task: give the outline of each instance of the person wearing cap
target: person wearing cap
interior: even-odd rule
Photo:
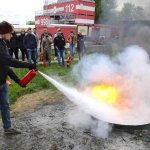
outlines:
[[[65,56],[65,46],[66,44],[65,39],[62,35],[62,34],[61,30],[57,30],[57,37],[55,37],[54,42],[54,46],[57,50],[58,58],[58,64],[61,65],[61,57],[62,59],[62,65],[65,66],[64,62]]]
[[[8,89],[6,83],[7,76],[8,76],[21,86],[22,86],[20,83],[20,79],[18,78],[10,67],[21,68],[37,69],[35,68],[37,67],[33,64],[32,64],[25,62],[21,62],[18,60],[11,57],[8,51],[8,48],[6,44],[5,40],[10,40],[11,36],[12,36],[13,26],[9,23],[5,21],[1,21],[3,22],[0,22],[0,106],[2,119],[4,131],[5,134],[16,134],[21,133],[17,130],[12,128],[11,125],[10,111],[8,93]]]
[[[71,31],[69,36],[67,40],[67,41],[70,45],[70,50],[71,58],[73,61],[74,57],[75,49],[75,45],[77,42],[77,38],[73,31]]]

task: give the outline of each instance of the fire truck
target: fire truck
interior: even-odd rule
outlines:
[[[56,33],[57,28],[61,28],[65,38],[69,37],[70,31],[75,31],[73,32],[78,33],[78,31],[82,31],[83,35],[95,37],[95,40],[102,36],[108,37],[111,34],[112,30],[111,26],[105,25],[96,25],[94,24],[95,12],[95,0],[45,0],[44,2],[43,9],[44,10],[35,12],[35,26],[37,29],[38,34],[40,35],[43,33],[44,29],[47,29],[54,37],[55,31]]]
[[[45,0],[44,2],[43,9],[44,10],[35,12],[35,27],[37,28],[37,32],[38,32],[40,36],[41,34],[46,27],[53,36],[58,28],[61,27],[65,37],[67,37],[69,34],[71,30],[77,32],[78,25],[79,27],[80,25],[80,29],[86,32],[86,33],[83,34],[87,34],[89,26],[93,26],[94,25],[95,7],[95,1],[93,0]]]

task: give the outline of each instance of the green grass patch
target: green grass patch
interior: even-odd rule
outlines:
[[[11,79],[12,86],[9,87],[9,96],[10,102],[11,104],[15,102],[17,99],[19,97],[28,93],[31,93],[46,89],[55,90],[57,90],[52,84],[45,79],[38,73],[36,77],[24,88],[21,87],[13,81]],[[52,63],[49,67],[48,64],[46,68],[43,67],[43,65],[38,65],[38,70],[49,75],[53,77],[56,76],[57,76],[63,80],[64,81],[69,81],[70,75],[70,73],[71,69],[61,66],[58,65],[58,63]],[[27,74],[29,70],[28,69],[20,68],[18,69],[14,68],[14,71],[16,74],[20,79],[26,75],[26,72]],[[75,63],[76,62],[72,63],[75,64]]]

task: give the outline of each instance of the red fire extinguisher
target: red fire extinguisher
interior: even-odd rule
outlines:
[[[20,84],[23,86],[26,86],[36,75],[37,74],[37,70],[31,70],[20,80]]]
[[[67,67],[70,68],[71,66],[71,57],[70,56],[68,57],[66,63],[67,61]]]
[[[44,57],[44,55],[41,51],[40,56],[40,61],[43,61]]]
[[[47,65],[46,61],[43,61],[43,67],[46,67]]]

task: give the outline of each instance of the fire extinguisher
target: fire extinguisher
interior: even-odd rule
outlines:
[[[40,61],[43,61],[44,57],[44,55],[41,51],[40,56]]]
[[[37,70],[31,70],[20,80],[20,84],[23,86],[26,86],[36,75],[37,74]]]
[[[43,67],[46,67],[47,65],[46,61],[44,59],[43,63]]]
[[[70,68],[71,64],[71,57],[70,56],[68,57],[66,63],[67,61],[67,67]]]

